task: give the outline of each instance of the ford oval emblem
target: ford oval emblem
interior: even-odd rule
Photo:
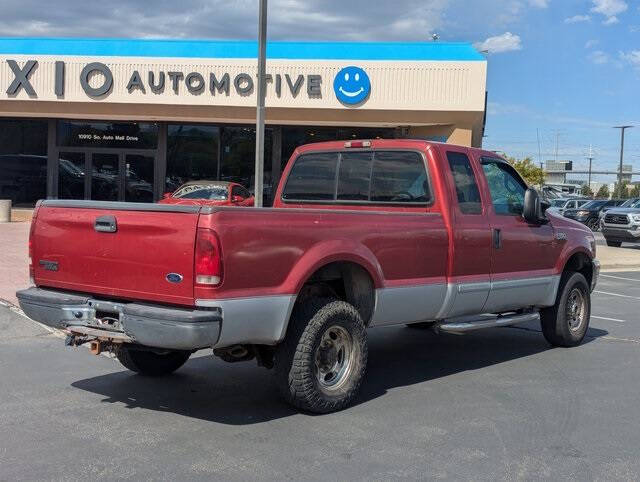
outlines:
[[[177,273],[170,273],[166,275],[166,277],[167,281],[171,283],[179,283],[183,280],[183,276]]]

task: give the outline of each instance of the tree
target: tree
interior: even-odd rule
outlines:
[[[541,186],[544,182],[545,178],[545,174],[543,169],[535,164],[531,158],[527,158],[520,160],[509,157],[507,160],[520,174],[530,186]]]
[[[630,197],[635,198],[640,198],[640,184],[635,184],[632,190],[631,189]]]
[[[596,198],[603,199],[608,199],[610,196],[609,187],[605,184],[603,184],[599,189],[596,194]]]
[[[627,182],[623,180],[620,186],[617,182],[615,185],[612,197],[618,199],[627,199],[629,196],[629,191],[627,187]]]
[[[584,185],[581,190],[583,196],[593,198],[594,196],[594,194],[592,190],[589,185]]]

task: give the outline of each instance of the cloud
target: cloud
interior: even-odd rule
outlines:
[[[600,42],[599,40],[595,39],[590,39],[592,40],[588,40],[585,44],[585,49],[590,49],[599,44]]]
[[[488,51],[491,53],[500,53],[521,50],[522,48],[521,39],[519,35],[515,35],[510,32],[507,32],[501,35],[487,38],[485,41],[474,44],[477,49],[481,51]]]
[[[624,12],[628,9],[628,5],[625,0],[592,0],[594,5],[591,9],[592,12],[603,15],[606,18],[603,22],[604,25],[612,25],[619,22],[618,15]]]
[[[628,63],[636,69],[640,69],[640,50],[635,50],[627,52],[620,52],[620,59],[624,62]]]
[[[547,8],[549,5],[550,0],[529,0],[529,4],[534,7],[539,8]]]
[[[563,23],[569,24],[587,22],[591,20],[591,17],[588,15],[575,15],[573,16],[565,19]]]
[[[84,0],[65,0],[65,9],[43,8],[48,4],[43,0],[21,0],[15,7],[3,13],[0,19],[0,36],[103,37],[164,38],[257,38],[258,0],[235,0],[231,2],[224,0],[154,0],[152,9],[145,1],[111,0],[104,2],[88,2]],[[394,2],[374,2],[364,0],[270,0],[268,34],[272,40],[337,40],[426,41],[434,30],[444,30],[443,16],[454,0],[403,0],[401,9]]]
[[[608,63],[610,59],[609,60],[609,55],[605,52],[601,50],[594,50],[588,57],[591,62],[597,65],[603,65]]]
[[[487,114],[494,116],[505,115],[520,114],[528,113],[528,109],[524,105],[520,104],[514,104],[504,103],[489,101],[487,105]]]

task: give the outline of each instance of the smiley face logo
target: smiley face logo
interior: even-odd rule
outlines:
[[[334,80],[334,89],[337,99],[345,105],[354,105],[359,104],[367,99],[371,90],[371,82],[366,72],[361,68],[353,66],[348,66],[339,71]]]

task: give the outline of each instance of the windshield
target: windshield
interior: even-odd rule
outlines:
[[[640,207],[640,199],[630,199],[626,201],[619,207],[629,208],[633,208]]]
[[[566,202],[566,200],[562,199],[553,199],[551,203],[551,207],[563,207]]]
[[[596,201],[591,201],[581,206],[581,209],[586,209],[586,210],[590,209],[594,209],[599,207],[605,204],[608,201],[602,200],[594,200]]]
[[[184,186],[176,191],[173,195],[174,198],[189,199],[223,200],[228,200],[228,190],[227,186],[217,185],[201,185],[193,184]]]

